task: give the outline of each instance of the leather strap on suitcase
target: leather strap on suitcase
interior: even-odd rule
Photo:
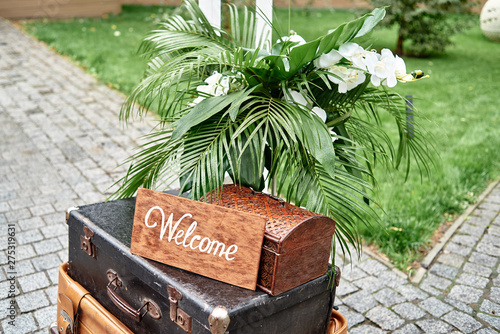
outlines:
[[[332,308],[332,312],[329,325],[328,328],[327,334],[346,334],[347,332],[347,326],[348,324],[346,318],[339,312]]]
[[[60,334],[99,334],[103,333],[124,334],[134,334],[128,328],[100,304],[79,284],[68,275],[68,263],[63,263],[59,269],[59,276],[57,306],[57,328]]]

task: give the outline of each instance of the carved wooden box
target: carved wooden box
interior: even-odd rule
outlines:
[[[211,199],[206,196],[200,200],[218,205],[256,214],[266,217],[267,221],[259,270],[258,287],[271,295],[278,295],[322,275],[327,272],[332,238],[335,227],[335,221],[330,218],[320,215],[287,203],[280,199],[266,194],[256,192],[249,188],[232,185],[224,185],[223,190],[216,196],[214,191]]]

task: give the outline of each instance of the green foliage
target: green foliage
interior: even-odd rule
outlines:
[[[297,37],[279,37],[278,42],[267,49],[253,47],[263,37],[255,35],[254,14],[244,9],[242,19],[235,7],[230,7],[229,31],[212,27],[194,1],[185,1],[183,15],[173,15],[144,39],[141,49],[149,61],[145,76],[128,98],[122,109],[121,118],[127,120],[135,115],[143,116],[153,105],[160,119],[160,129],[148,137],[145,145],[129,159],[131,166],[115,197],[131,197],[140,186],[162,190],[172,179],[181,179],[181,192],[188,192],[194,200],[222,186],[226,173],[238,184],[261,190],[272,180],[277,180],[277,193],[288,201],[333,218],[336,222],[337,238],[342,248],[347,249],[347,243],[359,245],[358,223],[369,225],[378,219],[371,205],[372,169],[376,162],[393,169],[404,165],[408,170],[412,159],[422,171],[426,171],[432,156],[423,129],[415,122],[414,137],[408,135],[404,99],[383,88],[369,87],[370,75],[355,88],[344,92],[329,78],[337,75],[314,65],[316,59],[350,42],[362,41],[384,16],[384,9],[377,9],[358,19],[340,25],[308,43]],[[397,129],[396,144],[388,137],[379,117],[384,113],[390,116]],[[311,111],[313,104],[325,113],[325,121]],[[353,66],[343,61],[340,65],[347,70]]]
[[[447,14],[454,13],[466,13],[473,6],[473,2],[466,0],[371,0],[372,5],[379,7],[387,5],[387,16],[383,23],[387,25],[398,25],[398,35],[396,49],[396,53],[400,55],[410,55],[420,57],[425,57],[434,54],[444,53],[446,47],[452,44],[451,38],[454,34],[458,33],[471,26],[475,16],[469,15],[458,15],[452,16]]]

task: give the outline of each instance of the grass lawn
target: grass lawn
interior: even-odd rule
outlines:
[[[462,212],[485,189],[489,182],[498,178],[500,174],[500,109],[497,96],[500,89],[500,44],[488,41],[481,33],[478,25],[453,38],[455,45],[449,48],[446,55],[423,59],[405,58],[408,70],[421,69],[432,77],[415,83],[399,84],[395,89],[402,95],[412,95],[419,113],[430,120],[423,123],[434,139],[440,158],[430,177],[421,178],[416,168],[405,183],[403,172],[376,171],[380,183],[377,190],[377,197],[384,208],[382,226],[360,229],[367,243],[373,243],[393,261],[395,265],[404,270],[409,268],[438,226]],[[145,63],[135,52],[142,37],[151,30],[159,17],[171,8],[125,6],[121,15],[97,19],[77,19],[57,22],[33,21],[23,23],[25,30],[61,53],[68,56],[106,83],[125,93],[129,92],[140,79]],[[354,17],[353,12],[333,10],[293,10],[291,16],[291,27],[306,39],[310,40],[341,23]],[[381,29],[375,32],[374,48],[394,48],[396,40],[395,30]],[[278,10],[277,15],[284,31],[288,30],[288,11]]]

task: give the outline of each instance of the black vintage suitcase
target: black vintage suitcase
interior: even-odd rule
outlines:
[[[69,226],[69,275],[91,293],[93,297],[135,333],[166,333],[170,334],[197,333],[253,333],[322,334],[326,333],[334,298],[330,286],[328,275],[324,275],[274,298],[261,291],[253,291],[233,286],[137,256],[130,253],[130,243],[132,230],[135,198],[126,199],[84,206],[68,211],[67,221]]]

